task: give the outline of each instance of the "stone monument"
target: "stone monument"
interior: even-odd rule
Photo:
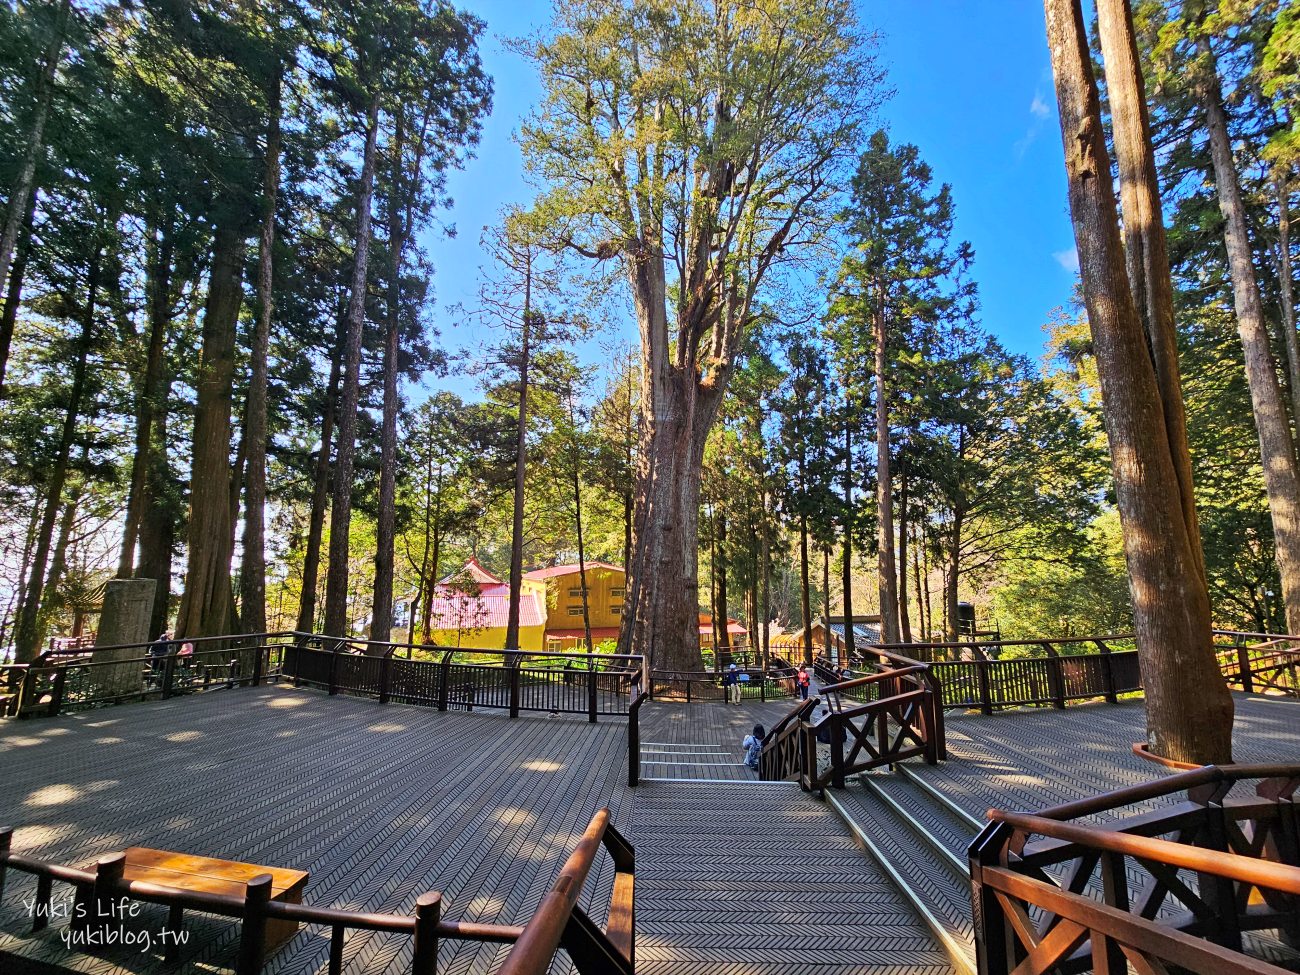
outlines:
[[[137,646],[119,650],[99,649],[129,644],[146,644],[159,635],[148,632],[157,584],[154,579],[114,579],[107,582],[92,661],[96,664],[147,656],[147,647]],[[143,664],[135,663],[114,667],[95,668],[95,682],[98,686],[97,694],[116,696],[138,693],[143,690]]]

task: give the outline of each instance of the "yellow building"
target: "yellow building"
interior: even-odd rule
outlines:
[[[509,585],[472,558],[460,571],[442,580],[435,588],[432,605],[430,641],[437,646],[470,649],[504,649],[509,603]],[[585,650],[581,573],[576,562],[523,573],[520,604],[520,649],[527,651],[572,652]],[[593,645],[618,639],[626,591],[625,569],[611,563],[592,561],[585,563],[587,602]],[[700,614],[701,644],[711,644],[712,624],[709,614]],[[747,636],[745,628],[733,620],[727,620],[732,643],[743,643]],[[410,604],[403,604],[397,615],[407,611]]]

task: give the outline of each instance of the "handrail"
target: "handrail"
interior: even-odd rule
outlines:
[[[603,844],[616,859],[615,867],[622,876],[631,876],[631,849],[611,826],[609,808],[601,808],[593,817],[584,834],[498,971],[498,975],[545,975],[557,951],[567,939],[580,940],[574,931],[574,918],[586,920],[577,903],[594,860]],[[605,943],[585,946],[588,950],[594,947],[619,968],[632,972],[634,917],[629,903],[626,910],[618,910],[615,903],[624,892],[630,901],[630,888],[622,893],[616,880],[611,900],[610,921],[611,930],[617,924],[619,930],[601,934]],[[613,941],[614,937],[628,945],[626,952]]]
[[[531,920],[524,926],[441,919],[441,895],[433,891],[418,898],[414,915],[382,914],[267,900],[270,877],[265,874],[250,881],[244,896],[193,891],[124,878],[125,854],[119,853],[100,858],[93,871],[47,862],[11,852],[13,829],[0,828],[0,897],[7,868],[38,877],[37,900],[33,909],[34,931],[46,926],[53,880],[72,885],[84,896],[100,901],[110,897],[124,897],[170,906],[175,920],[184,909],[243,919],[237,975],[253,975],[261,970],[266,919],[275,918],[331,927],[330,975],[337,975],[346,929],[414,935],[416,945],[411,970],[418,975],[430,975],[436,968],[436,940],[443,938],[515,945],[501,971],[544,973],[561,943],[573,953],[598,953],[611,963],[599,969],[630,975],[635,952],[634,849],[610,823],[609,809],[598,810]],[[576,905],[597,852],[603,846],[611,855],[616,871],[607,932],[598,931]]]
[[[1251,858],[1228,852],[1209,850],[1176,842],[1058,821],[1041,816],[990,810],[989,819],[1025,832],[1109,852],[1131,856],[1291,894],[1300,894],[1300,867]]]
[[[896,670],[881,671],[873,674],[830,685],[824,685],[819,689],[824,693],[838,693],[848,689],[875,683],[891,678],[900,677],[914,673],[926,671],[929,669],[925,664],[917,663],[916,664]]]
[[[1118,807],[1191,790],[1203,785],[1229,783],[1250,779],[1266,779],[1300,777],[1300,765],[1281,763],[1245,763],[1226,766],[1211,765],[1173,774],[1161,779],[1046,808],[1035,815],[1048,820],[1067,820],[1109,811]]]

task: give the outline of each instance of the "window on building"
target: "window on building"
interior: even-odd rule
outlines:
[[[573,587],[568,590],[568,596],[575,598],[580,598],[583,593],[583,589],[580,587]]]
[[[569,616],[574,616],[581,617],[583,612],[582,607],[578,606],[574,606],[568,608],[567,612]]]
[[[611,598],[621,598],[625,596],[625,587],[615,587],[610,589],[610,594]]]
[[[613,604],[610,608],[611,615],[616,616],[621,616],[623,608],[622,604]]]

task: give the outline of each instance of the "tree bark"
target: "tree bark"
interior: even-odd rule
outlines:
[[[376,531],[376,548],[370,635],[370,640],[387,642],[391,636],[394,574],[397,435],[399,331],[401,298],[401,277],[405,245],[403,206],[399,205],[404,145],[404,130],[400,110],[395,123],[388,221],[389,254],[387,312],[382,364],[383,392],[381,431],[379,504]]]
[[[527,463],[528,396],[530,357],[530,341],[532,326],[531,291],[532,283],[531,248],[527,257],[518,381],[519,387],[511,536],[511,556],[509,576],[509,597],[505,649],[517,650],[519,646],[519,623],[522,589],[522,562],[524,507]]]
[[[46,573],[56,520],[61,502],[87,378],[89,353],[93,338],[96,307],[102,258],[102,248],[97,247],[91,258],[87,272],[87,296],[83,311],[71,384],[57,448],[49,476],[42,515],[21,609],[15,630],[15,661],[20,664],[34,660],[40,651],[40,633],[39,616]]]
[[[353,481],[360,388],[361,352],[365,318],[374,183],[380,102],[380,95],[377,90],[371,96],[367,111],[363,160],[357,206],[357,231],[344,346],[341,393],[338,411],[338,435],[330,516],[329,560],[325,600],[324,632],[335,637],[348,637],[349,560]]]
[[[1292,419],[1296,430],[1300,432],[1300,341],[1297,336],[1294,300],[1294,282],[1290,250],[1290,216],[1289,212],[1290,192],[1289,169],[1280,166],[1275,174],[1275,182],[1279,216],[1278,227],[1277,258],[1282,325],[1288,362],[1292,400]]]
[[[894,540],[893,501],[888,400],[886,384],[887,353],[884,300],[882,295],[878,301],[873,320],[875,352],[874,369],[877,464],[876,500],[877,506],[877,562],[881,631],[884,642],[891,644],[899,642],[898,587]]]
[[[71,8],[71,0],[62,0],[56,12],[41,71],[35,86],[35,104],[30,125],[23,139],[24,149],[22,161],[15,181],[8,194],[6,218],[0,237],[0,282],[8,282],[14,250],[35,188],[35,171],[43,150],[43,136],[52,100],[55,76],[59,65]],[[3,378],[8,350],[7,345],[4,349],[4,358],[0,358],[0,391],[3,387]]]
[[[720,626],[715,644],[715,666],[720,669],[720,655],[717,650],[730,648],[729,617],[729,601],[727,579],[727,557],[726,553],[727,523],[725,510],[717,510],[714,515],[718,520],[716,528],[719,557],[717,561],[717,613],[720,620]]]
[[[1205,568],[1195,501],[1178,355],[1171,275],[1146,95],[1129,0],[1100,0],[1097,11],[1120,183],[1126,267],[1134,304],[1142,320],[1159,391],[1168,443],[1177,480],[1190,551],[1198,574],[1204,579]]]
[[[208,292],[205,307],[193,437],[186,584],[175,629],[177,637],[199,637],[225,634],[232,614],[230,573],[233,550],[233,525],[230,505],[232,412],[236,327],[243,296],[241,282],[244,259],[244,237],[235,220],[220,221],[215,232]]]
[[[160,240],[149,248],[146,289],[149,309],[149,337],[144,371],[137,390],[135,445],[117,576],[130,579],[135,569],[135,554],[145,502],[147,476],[152,460],[154,416],[166,409],[166,401],[160,401],[160,388],[164,379],[166,338],[171,325],[174,221],[167,212],[160,229]]]
[[[268,92],[268,112],[262,194],[263,209],[259,242],[258,280],[259,309],[250,349],[250,381],[246,404],[246,423],[245,516],[241,573],[241,608],[244,628],[251,633],[266,632],[266,582],[265,537],[266,471],[268,440],[268,363],[270,334],[274,315],[273,260],[275,225],[280,174],[281,123],[281,68],[277,65]]]
[[[316,624],[316,601],[319,575],[320,555],[325,514],[330,492],[331,454],[337,392],[341,370],[337,348],[331,356],[331,371],[327,387],[321,427],[321,444],[314,475],[312,503],[303,562],[303,581],[296,629],[300,632],[314,632]]]
[[[908,592],[908,579],[909,551],[908,482],[905,470],[900,476],[899,526],[898,531],[899,548],[897,564],[898,570],[898,598],[900,635],[902,642],[912,643],[912,636]]]
[[[813,645],[810,582],[808,524],[806,511],[800,513],[800,570],[801,592],[801,612],[804,636],[803,659],[805,664],[811,666],[813,657]]]
[[[167,402],[170,392],[171,379],[165,376],[159,388],[161,408],[153,422],[153,441],[150,451],[150,462],[146,475],[139,530],[139,554],[134,577],[156,580],[155,596],[149,631],[153,636],[166,629],[170,611],[171,581],[178,511],[170,493],[175,482],[167,458]]]
[[[1188,534],[1179,480],[1167,431],[1159,382],[1126,270],[1098,96],[1080,0],[1045,0],[1047,30],[1060,114],[1071,210],[1102,395],[1103,415],[1111,452],[1147,704],[1149,748],[1158,755],[1198,763],[1230,761],[1232,701],[1217,666],[1211,642],[1209,601]]]
[[[844,647],[847,661],[852,661],[856,650],[853,623],[852,598],[852,549],[853,507],[852,450],[851,419],[846,409],[844,435],[844,477],[843,482],[844,500],[842,568],[844,635]]]
[[[1294,445],[1283,401],[1255,274],[1243,200],[1234,161],[1215,58],[1208,37],[1201,35],[1197,45],[1205,64],[1197,82],[1206,120],[1220,208],[1224,218],[1224,235],[1239,332],[1263,464],[1264,479],[1274,531],[1276,555],[1281,579],[1289,632],[1300,632],[1300,475],[1297,471]]]
[[[34,217],[38,193],[32,192],[22,227],[22,234],[10,272],[3,311],[0,315],[0,398],[2,398],[7,364],[18,313],[27,264],[33,248]]]

